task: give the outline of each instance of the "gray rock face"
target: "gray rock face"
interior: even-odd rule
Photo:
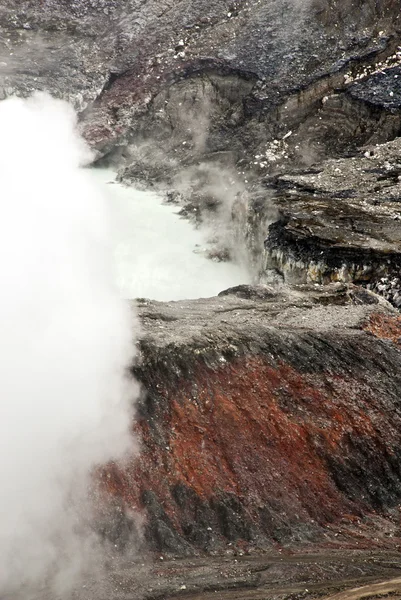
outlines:
[[[47,1],[39,4],[25,0],[17,4],[6,0],[0,8],[2,70],[0,84],[3,97],[12,93],[27,94],[33,89],[46,89],[57,95],[73,100],[79,109],[89,108],[84,117],[86,135],[103,154],[119,144],[125,146],[131,135],[137,136],[140,129],[151,142],[156,127],[170,134],[174,127],[175,97],[180,96],[183,116],[197,103],[200,92],[191,90],[212,76],[209,89],[202,89],[201,100],[213,106],[216,93],[226,105],[215,115],[211,109],[211,151],[214,137],[220,137],[219,147],[227,150],[236,138],[240,151],[249,144],[257,149],[265,137],[287,132],[292,120],[299,121],[299,110],[289,109],[284,122],[273,113],[278,109],[283,112],[286,99],[300,94],[308,109],[333,83],[330,79],[361,63],[371,63],[377,55],[388,53],[393,46],[399,21],[399,2],[388,0],[380,6],[372,0],[367,0],[358,8],[344,1],[338,5],[325,0],[313,1],[232,2],[227,0],[215,2],[181,0],[173,5],[157,0],[123,2],[116,0],[69,2]],[[175,149],[185,140],[181,126],[175,136]],[[305,91],[313,84],[317,86],[305,103]],[[146,136],[149,122],[153,127]],[[220,76],[220,81],[216,83],[212,79]]]
[[[278,189],[275,201],[281,216],[280,220],[271,225],[265,243],[267,267],[278,269],[287,281],[298,281],[324,283],[331,281],[351,281],[367,284],[387,293],[389,287],[379,283],[382,278],[389,278],[393,280],[394,293],[399,292],[397,283],[401,265],[400,236],[401,164],[400,138],[392,142],[368,148],[357,156],[339,160],[329,160],[310,171],[279,176],[269,182]]]
[[[76,13],[76,7],[86,3],[37,3],[25,2],[19,3],[3,2],[0,8],[0,99],[16,94],[26,96],[37,90],[45,90],[57,97],[71,101],[78,111],[96,99],[109,77],[110,65],[114,52],[114,42],[108,34],[105,38],[107,15],[96,11],[89,16]]]

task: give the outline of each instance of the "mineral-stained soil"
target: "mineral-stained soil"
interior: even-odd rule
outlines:
[[[349,599],[399,594],[401,533],[400,522],[400,404],[401,318],[397,310],[375,293],[356,286],[337,283],[324,286],[310,285],[276,288],[265,286],[239,286],[210,299],[162,303],[143,299],[138,302],[143,328],[139,361],[132,369],[144,387],[135,428],[141,439],[141,457],[122,468],[112,464],[103,469],[101,480],[119,509],[117,547],[122,539],[128,545],[115,551],[101,581],[88,582],[76,598],[114,597],[161,598],[184,597],[193,600],[206,598],[263,600],[325,598],[344,590],[366,586],[350,594]],[[125,555],[131,536],[142,535],[142,555],[129,562]],[[142,520],[142,532],[135,531],[131,517]]]
[[[277,292],[273,288],[241,286],[215,298],[167,303],[140,301],[140,314],[143,324],[140,362],[132,369],[146,388],[135,425],[142,443],[140,458],[124,470],[112,466],[103,473],[105,485],[131,511],[140,511],[145,521],[145,536],[154,551],[183,555],[201,551],[296,548],[320,545],[327,548],[394,548],[400,544],[399,506],[401,502],[400,465],[401,417],[399,397],[401,321],[397,311],[376,295],[361,288],[336,284],[327,287],[305,286]]]

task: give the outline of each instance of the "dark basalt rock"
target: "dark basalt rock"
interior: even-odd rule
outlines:
[[[330,281],[356,282],[372,287],[399,306],[399,288],[397,284],[401,267],[400,209],[401,189],[399,175],[401,163],[400,142],[399,137],[392,142],[368,148],[356,157],[324,162],[311,172],[301,172],[279,176],[270,180],[269,184],[277,190],[274,202],[282,217],[270,226],[265,244],[267,268],[277,268],[287,282],[309,282],[326,283]]]
[[[401,68],[396,66],[377,73],[367,78],[363,81],[352,84],[348,90],[348,94],[352,97],[367,103],[373,106],[383,108],[395,114],[401,110]]]

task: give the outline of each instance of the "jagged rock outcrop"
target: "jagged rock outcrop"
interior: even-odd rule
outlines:
[[[154,549],[175,554],[221,550],[232,544],[242,547],[272,548],[282,545],[296,547],[306,543],[351,547],[384,547],[399,543],[401,412],[399,393],[401,366],[401,322],[398,313],[376,295],[362,289],[338,284],[331,287],[305,287],[277,292],[273,288],[240,286],[215,298],[162,304],[145,300],[139,302],[143,331],[140,361],[133,370],[146,390],[138,413],[138,428],[141,438],[141,458],[125,469],[110,467],[105,482],[130,510],[138,510],[144,515],[147,538]]]
[[[278,270],[287,282],[305,282],[326,283],[331,281],[356,282],[384,292],[396,306],[401,306],[399,278],[401,265],[400,213],[401,185],[401,156],[400,137],[393,141],[382,145],[367,147],[356,156],[339,160],[331,160],[316,166],[310,171],[276,176],[267,183],[277,190],[274,202],[278,209],[280,218],[271,225],[265,242],[266,256],[266,267]]]

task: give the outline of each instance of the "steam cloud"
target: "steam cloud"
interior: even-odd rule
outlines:
[[[132,410],[124,371],[133,354],[132,339],[132,316],[128,306],[120,299],[114,283],[112,253],[109,241],[107,204],[83,167],[90,159],[90,152],[75,131],[75,115],[69,105],[38,93],[29,100],[11,99],[0,102],[0,180],[1,190],[0,249],[1,281],[0,309],[1,353],[0,383],[1,403],[0,436],[0,592],[6,592],[21,584],[34,585],[50,577],[58,590],[72,581],[94,549],[95,539],[86,525],[91,516],[87,493],[93,469],[98,465],[123,456],[132,443],[129,429]]]

